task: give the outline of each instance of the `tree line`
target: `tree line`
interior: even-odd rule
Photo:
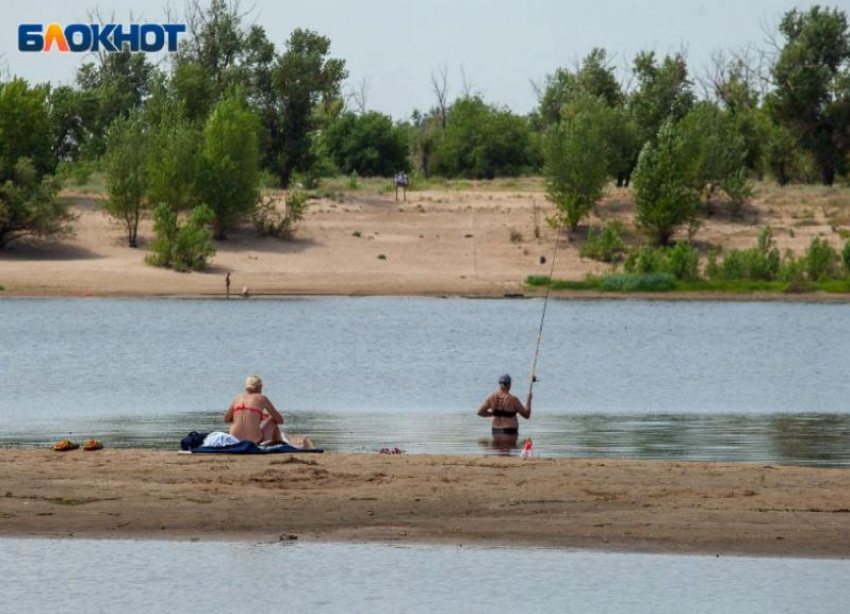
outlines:
[[[108,210],[126,224],[129,245],[135,245],[139,218],[154,211],[158,227],[179,230],[190,218],[219,238],[248,218],[267,233],[289,236],[304,204],[300,194],[282,214],[262,202],[261,186],[313,188],[328,175],[388,176],[401,171],[420,176],[479,178],[544,173],[549,197],[560,206],[563,222],[574,228],[598,199],[607,181],[634,188],[639,222],[658,243],[667,243],[674,229],[690,219],[698,200],[722,200],[734,209],[748,199],[750,179],[770,176],[783,185],[791,181],[833,183],[850,171],[850,30],[844,10],[819,7],[784,14],[772,45],[754,62],[748,54],[717,55],[710,73],[698,79],[691,72],[684,54],[639,53],[628,68],[632,79],[622,83],[605,49],[595,49],[574,66],[558,68],[538,86],[538,107],[524,116],[486,100],[466,81],[453,99],[446,68],[432,75],[433,107],[399,122],[368,107],[366,86],[355,96],[342,90],[348,74],[344,60],[333,55],[328,37],[297,28],[281,46],[270,41],[261,25],[248,25],[237,1],[211,0],[210,5],[190,4],[185,18],[189,33],[165,66],[153,66],[145,54],[104,53],[79,68],[74,86],[32,85],[19,78],[0,83],[0,246],[27,234],[47,236],[68,231],[72,217],[57,195],[62,174],[100,167],[107,178]]]

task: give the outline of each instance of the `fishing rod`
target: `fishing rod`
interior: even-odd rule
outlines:
[[[553,279],[555,265],[559,246],[562,227],[562,223],[559,223],[553,256],[550,270],[549,281],[547,286],[537,339],[532,365],[529,389],[529,396],[532,393],[534,384],[537,380],[536,373],[539,353],[541,345],[543,328]]]

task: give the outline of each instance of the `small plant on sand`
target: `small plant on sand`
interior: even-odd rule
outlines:
[[[254,215],[254,221],[256,229],[261,236],[271,236],[283,240],[293,240],[297,223],[303,219],[308,203],[308,197],[305,191],[294,189],[288,193],[285,204],[285,211],[281,213],[272,199],[265,199],[258,205]]]
[[[357,230],[352,233],[352,236],[356,238],[361,238],[362,236],[362,235],[361,231]]]
[[[604,226],[601,230],[594,227],[589,228],[587,239],[580,249],[580,256],[604,262],[611,263],[618,259],[625,250],[625,245],[620,235],[620,231],[622,226],[619,222],[614,221]]]
[[[213,243],[213,234],[209,227],[215,219],[215,214],[209,206],[203,205],[194,208],[187,217],[183,225],[180,225],[177,214],[167,205],[162,202],[154,212],[154,230],[157,237],[151,242],[150,249],[151,253],[145,258],[150,265],[173,269],[178,272],[199,271],[205,269],[209,258],[215,254]]]
[[[518,243],[522,241],[523,237],[521,232],[515,229],[510,229],[509,234],[510,241],[513,243]]]
[[[837,278],[839,274],[838,265],[839,257],[836,251],[826,239],[814,237],[806,253],[806,269],[808,277],[810,281],[820,281]]]
[[[379,254],[377,257],[377,259],[382,260],[387,260],[387,258],[385,254]]]

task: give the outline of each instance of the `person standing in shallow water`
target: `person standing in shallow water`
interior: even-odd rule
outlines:
[[[499,378],[499,389],[487,397],[478,411],[478,416],[493,419],[491,429],[494,444],[498,447],[515,447],[518,438],[519,428],[518,415],[529,420],[532,410],[532,395],[529,391],[525,407],[516,396],[510,394],[511,382],[511,376],[506,374]]]

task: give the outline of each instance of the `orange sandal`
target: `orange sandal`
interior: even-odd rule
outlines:
[[[65,439],[57,443],[53,446],[53,450],[63,452],[75,450],[79,448],[79,444],[75,443],[68,439]]]
[[[92,438],[83,445],[83,451],[92,451],[99,450],[103,449],[103,444],[96,439]]]

